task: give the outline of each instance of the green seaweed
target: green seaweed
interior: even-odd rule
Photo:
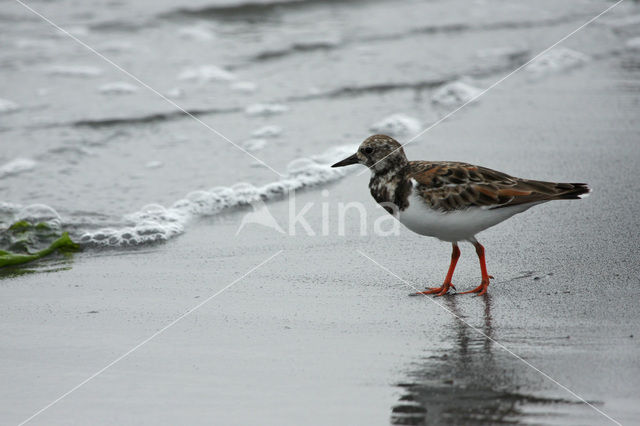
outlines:
[[[64,232],[61,236],[52,243],[49,247],[34,253],[25,254],[15,253],[0,250],[0,268],[8,266],[12,266],[34,261],[51,254],[57,250],[61,252],[70,252],[79,250],[79,245],[72,241],[67,232]]]
[[[24,220],[19,221],[13,224],[8,228],[10,231],[23,232],[28,230],[32,228],[32,225],[28,222]],[[43,225],[48,226],[45,224],[41,223],[37,225]]]
[[[19,265],[37,260],[49,255],[57,251],[65,253],[79,250],[80,246],[72,241],[67,232],[61,232],[59,225],[55,224],[42,222],[34,224],[26,220],[20,220],[3,229],[0,229],[0,268]]]
[[[51,226],[46,223],[42,222],[37,224],[36,223],[35,229],[38,230],[50,230],[52,229]]]

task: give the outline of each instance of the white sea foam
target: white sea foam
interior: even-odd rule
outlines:
[[[191,81],[196,81],[202,83],[214,81],[234,81],[237,77],[232,73],[219,67],[212,65],[202,65],[202,66],[190,68],[186,68],[181,71],[178,76],[178,80]]]
[[[280,114],[289,111],[290,108],[287,105],[271,103],[272,104],[266,104],[258,103],[250,105],[245,108],[245,113],[250,116],[267,116],[271,115]]]
[[[184,90],[178,87],[174,87],[176,88],[169,89],[166,93],[166,97],[167,96],[171,98],[179,98],[183,96],[184,96]]]
[[[14,112],[18,110],[20,108],[18,104],[12,101],[5,99],[1,99],[0,97],[0,114]]]
[[[0,167],[0,178],[2,178],[11,175],[22,173],[34,169],[37,163],[33,160],[28,158],[17,158],[1,166]]]
[[[73,26],[65,28],[67,32],[73,35],[78,37],[87,35],[90,33],[90,29],[85,26],[81,26],[77,25],[79,26]]]
[[[60,215],[52,208],[43,204],[33,204],[25,207],[8,203],[0,203],[0,227],[4,228],[19,221],[25,221],[33,225],[44,223],[54,230],[60,230],[62,222]]]
[[[267,144],[267,140],[265,139],[250,139],[242,143],[242,147],[248,151],[257,151],[263,149]]]
[[[253,82],[247,81],[239,81],[231,84],[230,87],[232,90],[240,92],[249,93],[255,92],[257,89],[257,84]]]
[[[154,169],[162,167],[164,164],[164,163],[160,161],[154,160],[155,161],[150,161],[145,164],[145,167],[149,169]]]
[[[211,26],[205,23],[196,25],[185,27],[178,30],[178,34],[181,38],[189,40],[202,41],[209,41],[214,39],[215,35]]]
[[[432,96],[432,102],[438,104],[449,107],[458,106],[470,101],[481,93],[481,89],[475,87],[463,81],[453,81],[455,82],[448,83],[436,89]]]
[[[637,37],[630,39],[625,42],[625,46],[630,49],[635,50],[640,50],[640,37]],[[0,109],[1,111],[1,107]]]
[[[256,138],[265,138],[276,137],[280,136],[283,130],[282,128],[276,125],[268,125],[255,130],[252,132],[252,136]]]
[[[394,137],[417,134],[421,129],[421,122],[415,118],[401,113],[397,113],[391,115],[372,125],[370,130],[376,133],[386,134]]]
[[[86,78],[100,76],[104,72],[99,68],[90,66],[72,65],[57,65],[48,68],[47,70],[49,74],[70,77],[81,77]]]
[[[282,179],[257,187],[247,183],[238,183],[230,187],[216,187],[206,191],[195,191],[186,195],[184,199],[179,200],[169,207],[153,204],[145,206],[139,211],[124,216],[125,226],[106,228],[84,232],[79,241],[84,244],[99,246],[130,246],[165,241],[184,232],[185,227],[193,218],[215,215],[225,210],[245,206],[258,201],[264,202],[282,197],[291,191],[313,186],[320,185],[340,179],[348,173],[349,169],[339,168],[331,168],[331,164],[353,153],[358,148],[355,146],[340,146],[331,149],[319,155],[295,160],[287,166],[287,175]]]
[[[52,208],[43,204],[33,204],[20,209],[16,214],[15,221],[26,221],[32,224],[45,223],[51,227],[56,229],[60,228],[62,221],[60,215]]]
[[[566,48],[561,48],[559,47],[549,51],[526,66],[527,71],[535,75],[541,75],[565,70],[581,66],[591,59],[588,55]]]
[[[102,94],[109,94],[107,95],[115,94],[119,95],[124,94],[130,94],[136,92],[138,89],[138,87],[132,84],[125,82],[111,82],[113,83],[108,83],[100,86],[98,89]]]

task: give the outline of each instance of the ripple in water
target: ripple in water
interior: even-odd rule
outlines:
[[[279,114],[289,111],[290,108],[286,105],[282,104],[263,104],[260,103],[256,104],[252,104],[245,108],[245,113],[250,116],[267,116]]]
[[[70,77],[76,77],[87,78],[100,76],[104,72],[99,68],[89,66],[67,65],[56,65],[58,66],[53,66],[47,69],[47,72],[52,75]]]
[[[19,105],[16,103],[12,101],[5,99],[0,99],[0,114],[7,113],[15,112],[15,111],[19,110]]]
[[[449,107],[456,107],[464,104],[470,101],[476,97],[481,93],[481,89],[475,87],[463,81],[453,81],[455,82],[448,83],[442,86],[435,91],[432,96],[432,102],[439,105]]]
[[[28,158],[17,158],[1,166],[0,167],[0,179],[12,175],[19,174],[24,172],[29,171],[34,169],[37,163],[33,160]]]
[[[108,95],[117,95],[130,94],[136,92],[138,89],[138,87],[132,84],[125,82],[111,82],[113,83],[108,83],[100,86],[98,89],[100,93]]]
[[[256,138],[267,138],[276,137],[280,136],[283,130],[282,128],[276,125],[268,125],[255,130],[252,132],[252,136]]]
[[[535,75],[540,75],[562,71],[581,66],[588,62],[591,58],[586,54],[566,48],[556,48],[547,52],[526,66],[527,71]]]
[[[217,66],[211,65],[202,65],[202,66],[191,68],[187,68],[181,71],[178,77],[179,80],[188,81],[195,81],[200,83],[204,83],[214,81],[231,81],[237,78],[234,74]]]

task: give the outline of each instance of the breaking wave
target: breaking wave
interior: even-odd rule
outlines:
[[[216,187],[206,191],[194,191],[167,207],[157,204],[150,204],[135,212],[123,216],[121,220],[106,226],[97,227],[96,219],[89,214],[80,215],[69,221],[61,220],[59,214],[50,207],[42,205],[23,207],[6,203],[0,204],[0,225],[28,219],[35,222],[55,218],[57,222],[62,221],[62,227],[69,230],[81,245],[92,247],[128,247],[163,242],[183,233],[188,223],[198,218],[211,216],[260,201],[265,202],[281,199],[292,191],[321,185],[338,180],[346,175],[349,171],[342,168],[331,168],[331,164],[354,152],[357,147],[350,145],[334,147],[319,155],[294,160],[288,164],[286,176],[278,180],[258,187],[248,183],[237,183],[229,187]],[[34,212],[38,213],[34,220]]]

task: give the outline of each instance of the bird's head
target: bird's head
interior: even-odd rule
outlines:
[[[401,144],[391,137],[384,135],[373,135],[364,140],[360,145],[356,153],[331,166],[334,167],[341,167],[354,164],[362,164],[368,167],[375,173],[398,169],[406,165],[408,161]]]

